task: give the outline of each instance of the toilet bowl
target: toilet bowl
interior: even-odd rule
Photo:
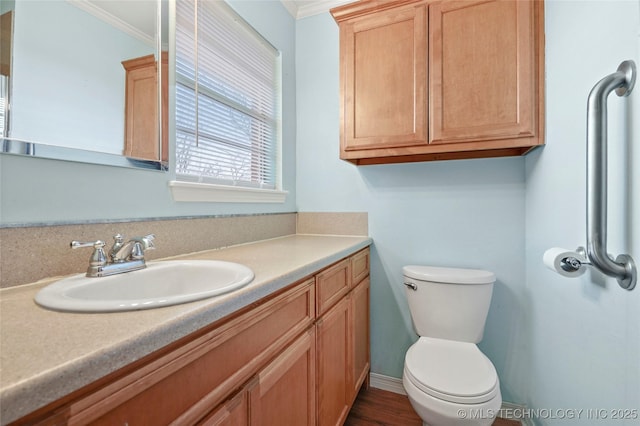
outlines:
[[[405,266],[403,272],[412,320],[420,339],[408,349],[405,358],[403,384],[412,405],[425,424],[430,426],[467,425],[491,425],[502,404],[498,375],[492,363],[476,345],[482,338],[495,276],[488,271],[448,268],[440,268],[420,266]]]

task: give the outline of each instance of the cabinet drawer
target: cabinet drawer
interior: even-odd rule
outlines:
[[[123,424],[193,424],[237,389],[280,351],[311,325],[314,319],[314,287],[311,279],[185,344],[174,351],[153,361],[127,376],[68,406],[69,424],[102,424],[106,425]]]
[[[351,275],[350,274],[350,260],[346,259],[323,271],[316,276],[316,312],[319,317],[345,295],[347,294],[350,288]]]
[[[351,282],[352,287],[357,286],[363,279],[369,275],[370,263],[370,253],[368,248],[357,253],[350,258],[351,264],[352,284]]]

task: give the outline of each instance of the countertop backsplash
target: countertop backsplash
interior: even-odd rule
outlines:
[[[60,224],[29,226],[13,226],[0,228],[0,289],[34,282],[48,278],[84,272],[88,266],[91,249],[71,250],[69,245],[72,240],[89,241],[104,240],[108,249],[112,244],[112,237],[120,232],[126,238],[155,234],[155,250],[147,252],[146,258],[150,260],[230,246],[295,234],[353,235],[364,236],[368,234],[367,213],[286,213],[177,218],[164,218],[144,220],[72,224]]]

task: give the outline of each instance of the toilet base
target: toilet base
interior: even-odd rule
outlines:
[[[495,397],[483,403],[475,404],[465,404],[453,403],[432,397],[416,387],[408,378],[405,371],[403,375],[403,384],[412,406],[418,415],[423,421],[423,426],[491,426],[501,407],[502,402],[499,390]]]

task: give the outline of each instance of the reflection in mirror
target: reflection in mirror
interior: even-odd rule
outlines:
[[[14,0],[1,0],[0,3],[0,90],[0,136],[5,137],[6,133],[7,102],[9,95],[9,79],[11,71],[12,43],[12,32]]]
[[[2,94],[3,152],[17,154],[128,166],[161,168],[161,160],[166,160],[166,130],[161,141],[161,127],[166,127],[166,102],[162,109],[163,125],[159,118],[161,92],[166,100],[166,53],[158,68],[158,0],[2,0]],[[164,80],[164,89],[160,91],[158,82]],[[9,46],[11,54],[5,56],[5,46]]]

